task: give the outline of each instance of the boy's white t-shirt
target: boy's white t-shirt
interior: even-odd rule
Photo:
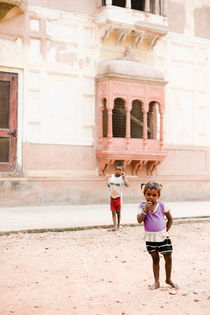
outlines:
[[[122,176],[117,177],[113,174],[108,180],[108,184],[110,185],[109,190],[110,188],[110,196],[115,199],[119,197],[121,197],[122,193],[122,189],[124,184],[124,179],[123,181]]]

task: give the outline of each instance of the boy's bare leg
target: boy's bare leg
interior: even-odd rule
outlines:
[[[118,220],[117,226],[118,230],[120,227],[121,213],[120,211],[115,212],[117,213],[117,222]]]
[[[171,279],[172,263],[172,255],[170,254],[163,254],[165,261],[165,268],[166,276],[166,280],[165,282],[170,285],[172,285],[170,286],[177,289],[178,287],[178,285],[174,283],[173,282]]]
[[[112,216],[114,228],[112,229],[115,230],[117,229],[116,218],[116,211],[112,211]]]
[[[159,263],[160,259],[159,254],[157,251],[154,251],[150,253],[153,261],[153,271],[155,282],[153,285],[149,286],[151,290],[156,289],[158,289],[160,287],[159,278]]]

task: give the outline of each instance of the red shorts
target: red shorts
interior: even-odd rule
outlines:
[[[121,197],[115,198],[115,199],[111,197],[110,200],[110,205],[111,211],[116,211],[120,212],[121,210]]]

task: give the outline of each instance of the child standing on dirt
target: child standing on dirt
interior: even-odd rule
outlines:
[[[137,215],[137,219],[138,223],[144,222],[145,233],[146,247],[148,251],[152,258],[153,264],[154,284],[150,286],[150,289],[156,289],[160,287],[159,276],[159,263],[160,259],[159,252],[163,255],[165,262],[166,281],[165,282],[175,289],[179,287],[172,282],[171,278],[172,264],[172,244],[170,239],[168,235],[168,232],[171,227],[173,220],[169,210],[165,206],[162,202],[158,201],[158,199],[160,196],[162,186],[157,183],[153,182],[148,182],[146,185],[144,184],[141,185],[146,201],[141,203],[138,208],[139,212]],[[164,219],[166,215],[167,221],[166,225]]]
[[[123,186],[124,184],[127,188],[129,186],[128,182],[125,176],[123,163],[119,163],[115,165],[115,174],[113,174],[108,178],[107,183],[107,184],[110,189],[110,209],[112,213],[112,217],[114,228],[113,226],[113,230],[119,230],[120,225],[121,213],[122,192]]]

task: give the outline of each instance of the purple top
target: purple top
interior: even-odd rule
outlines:
[[[145,231],[152,232],[159,232],[164,230],[165,228],[166,230],[166,225],[164,220],[165,214],[168,211],[164,209],[164,205],[162,202],[158,202],[156,207],[153,213],[149,211],[147,211],[147,214],[144,220],[144,223]],[[144,202],[142,202],[139,207],[140,209],[144,210],[146,203]]]

